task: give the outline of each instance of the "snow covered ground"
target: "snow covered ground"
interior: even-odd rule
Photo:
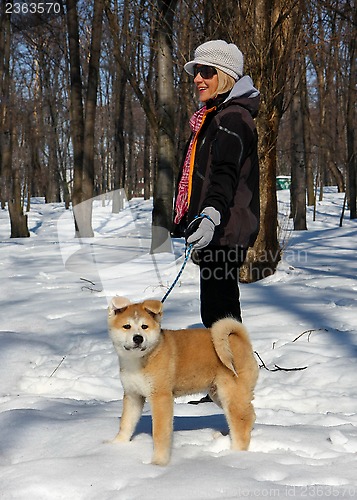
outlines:
[[[34,200],[29,217],[31,238],[9,240],[8,212],[0,212],[0,499],[53,500],[215,499],[264,498],[357,498],[356,454],[357,450],[357,296],[356,221],[350,221],[347,214],[342,229],[338,222],[344,197],[330,187],[318,205],[316,222],[308,215],[308,231],[288,233],[288,192],[280,192],[281,227],[288,244],[275,275],[254,284],[241,285],[243,313],[261,369],[256,391],[255,405],[257,416],[249,452],[230,452],[224,415],[213,403],[191,406],[184,397],[175,402],[175,428],[172,461],[166,468],[149,465],[152,447],[150,407],[146,405],[134,439],[127,445],[104,444],[116,435],[122,407],[122,390],[119,379],[117,358],[107,334],[106,319],[107,300],[116,293],[135,300],[149,297],[161,299],[178,272],[183,258],[183,241],[174,241],[174,254],[149,256],[151,207],[149,202],[133,199],[119,215],[111,215],[109,202],[96,202],[94,213],[95,239],[80,242],[74,239],[72,216],[61,204],[46,205],[40,200]],[[179,282],[165,303],[164,326],[175,329],[199,324],[198,269],[189,261]]]

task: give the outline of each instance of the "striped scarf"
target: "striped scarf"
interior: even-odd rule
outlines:
[[[205,118],[206,106],[204,106],[194,113],[189,122],[190,127],[192,131],[192,135],[182,169],[182,175],[179,184],[175,207],[176,215],[174,220],[175,224],[179,223],[187,212],[189,204],[189,189],[190,177],[192,174],[194,155],[192,155],[194,145],[199,131]]]

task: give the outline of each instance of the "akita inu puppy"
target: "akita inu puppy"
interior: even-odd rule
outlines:
[[[166,465],[170,460],[173,425],[173,403],[174,397],[208,391],[213,400],[223,408],[230,430],[231,448],[235,450],[247,450],[255,417],[252,404],[253,392],[258,376],[258,368],[247,332],[244,326],[232,318],[218,320],[210,329],[162,330],[160,325],[162,314],[162,303],[158,300],[148,300],[134,304],[124,297],[114,297],[109,307],[108,322],[110,335],[119,358],[120,376],[124,390],[123,409],[119,432],[113,442],[129,442],[141,415],[145,399],[149,400],[152,412],[152,426],[154,450],[152,460],[153,464]]]

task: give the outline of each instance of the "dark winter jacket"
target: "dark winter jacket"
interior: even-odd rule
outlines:
[[[194,168],[192,180],[192,192],[185,224],[190,223],[205,207],[212,206],[221,213],[221,223],[216,228],[211,244],[220,246],[225,245],[232,247],[237,245],[244,248],[253,245],[259,229],[259,169],[257,147],[257,133],[253,118],[257,115],[259,104],[259,93],[254,87],[249,76],[244,76],[235,85],[225,100],[217,105],[216,109],[208,114],[197,139]],[[182,224],[177,228],[173,235],[179,235]],[[207,103],[207,108],[216,103]]]

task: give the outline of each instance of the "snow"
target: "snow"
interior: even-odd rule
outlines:
[[[107,444],[117,433],[123,393],[119,378],[117,358],[107,333],[106,308],[111,295],[124,295],[134,300],[151,297],[161,299],[183,263],[184,246],[182,240],[174,240],[174,254],[149,255],[151,202],[138,199],[131,200],[119,214],[112,214],[109,200],[95,200],[94,208],[95,239],[81,241],[74,239],[72,215],[62,204],[45,205],[41,199],[33,199],[29,215],[30,239],[9,239],[8,212],[0,213],[0,464],[0,499],[53,500],[217,499],[262,498],[357,498],[356,454],[357,450],[356,380],[357,338],[357,298],[356,221],[349,221],[347,212],[342,229],[338,223],[344,197],[333,188],[327,188],[323,201],[318,203],[315,223],[310,208],[308,214],[308,231],[292,232],[288,218],[288,191],[279,192],[281,237],[285,240],[284,254],[276,273],[257,283],[241,285],[243,316],[261,367],[254,402],[257,416],[249,452],[230,452],[225,420],[221,410],[212,403],[195,406],[187,404],[189,397],[176,400],[172,460],[166,468],[150,465],[152,446],[150,409],[147,404],[133,440],[128,444]],[[165,304],[164,327],[179,328],[200,324],[197,267],[190,261]]]

